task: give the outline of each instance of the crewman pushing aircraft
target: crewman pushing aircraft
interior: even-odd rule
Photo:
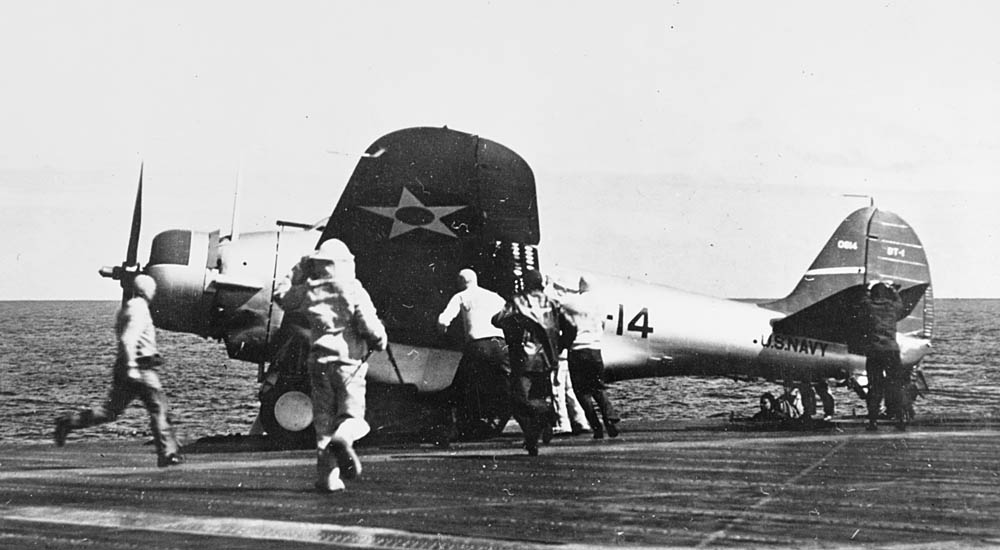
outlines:
[[[891,282],[872,281],[861,302],[861,335],[866,357],[866,370],[868,381],[867,407],[868,411],[868,431],[877,431],[877,420],[880,413],[882,398],[886,397],[889,416],[897,419],[899,429],[904,430],[906,425],[906,411],[909,405],[908,398],[902,390],[908,376],[901,365],[900,350],[896,337],[896,326],[902,315],[902,302],[898,293],[893,287]]]
[[[604,365],[601,350],[601,340],[604,328],[604,318],[599,304],[591,290],[591,284],[585,277],[581,277],[578,284],[579,293],[575,295],[567,295],[562,301],[562,313],[575,330],[575,335],[569,351],[569,369],[575,391],[590,425],[595,439],[602,439],[606,430],[609,437],[614,438],[620,434],[617,425],[620,419],[611,401],[607,396],[603,379]]]
[[[317,489],[326,493],[345,489],[343,479],[352,479],[361,474],[362,467],[353,447],[354,442],[368,434],[370,428],[365,419],[367,362],[368,349],[386,350],[387,336],[369,295],[355,276],[354,257],[344,243],[336,239],[328,239],[313,253],[303,257],[274,293],[275,300],[286,312],[302,311],[309,320],[311,332],[308,360],[317,446]]]
[[[523,290],[512,296],[503,309],[493,317],[492,323],[503,330],[508,347],[512,372],[512,395],[513,413],[524,434],[524,446],[530,456],[538,455],[538,442],[542,432],[553,424],[551,372],[558,368],[559,306],[544,293],[544,280],[542,274],[535,270],[527,270],[523,276]]]
[[[458,276],[459,292],[454,295],[438,318],[438,326],[445,331],[456,318],[461,317],[465,345],[453,384],[452,404],[456,409],[457,430],[460,437],[471,435],[474,428],[473,424],[476,419],[471,417],[480,407],[482,399],[478,390],[483,381],[496,382],[500,387],[490,389],[504,399],[508,398],[510,367],[507,349],[502,330],[492,324],[492,317],[504,308],[505,300],[497,294],[479,286],[477,274],[472,269],[462,269]]]

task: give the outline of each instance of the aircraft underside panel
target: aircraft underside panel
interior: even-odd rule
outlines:
[[[374,353],[369,359],[368,380],[388,384],[403,384],[415,386],[419,393],[434,393],[446,389],[453,382],[462,353],[456,351],[413,346],[393,343],[391,359],[388,352]]]

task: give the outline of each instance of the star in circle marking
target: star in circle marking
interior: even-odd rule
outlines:
[[[439,218],[465,208],[468,206],[426,206],[405,187],[403,186],[398,205],[393,207],[358,206],[362,209],[393,220],[393,224],[389,237],[391,239],[417,229],[423,229],[445,235],[453,238],[457,238],[456,234],[443,223]],[[431,221],[419,225],[415,225],[402,220],[397,216],[397,212],[405,208],[418,208],[431,213],[433,217]]]

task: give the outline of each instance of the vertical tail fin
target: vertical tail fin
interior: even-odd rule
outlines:
[[[930,272],[925,251],[914,230],[902,218],[891,212],[870,207],[852,212],[839,226],[792,292],[784,298],[761,306],[788,314],[795,313],[829,298],[846,289],[864,285],[873,280],[890,281],[900,285],[903,294],[920,293],[920,297],[909,316],[899,323],[899,331],[930,338],[933,330],[933,304]]]

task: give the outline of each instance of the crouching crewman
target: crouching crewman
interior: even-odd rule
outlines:
[[[363,469],[352,444],[369,433],[371,427],[365,422],[367,358],[369,349],[380,351],[387,349],[387,335],[369,295],[355,276],[354,257],[344,243],[336,239],[328,239],[313,253],[302,258],[289,275],[275,290],[274,299],[286,313],[296,311],[303,313],[310,323],[310,348],[308,363],[312,393],[314,424],[317,442],[317,489],[326,492],[344,490],[344,480],[356,478]]]

